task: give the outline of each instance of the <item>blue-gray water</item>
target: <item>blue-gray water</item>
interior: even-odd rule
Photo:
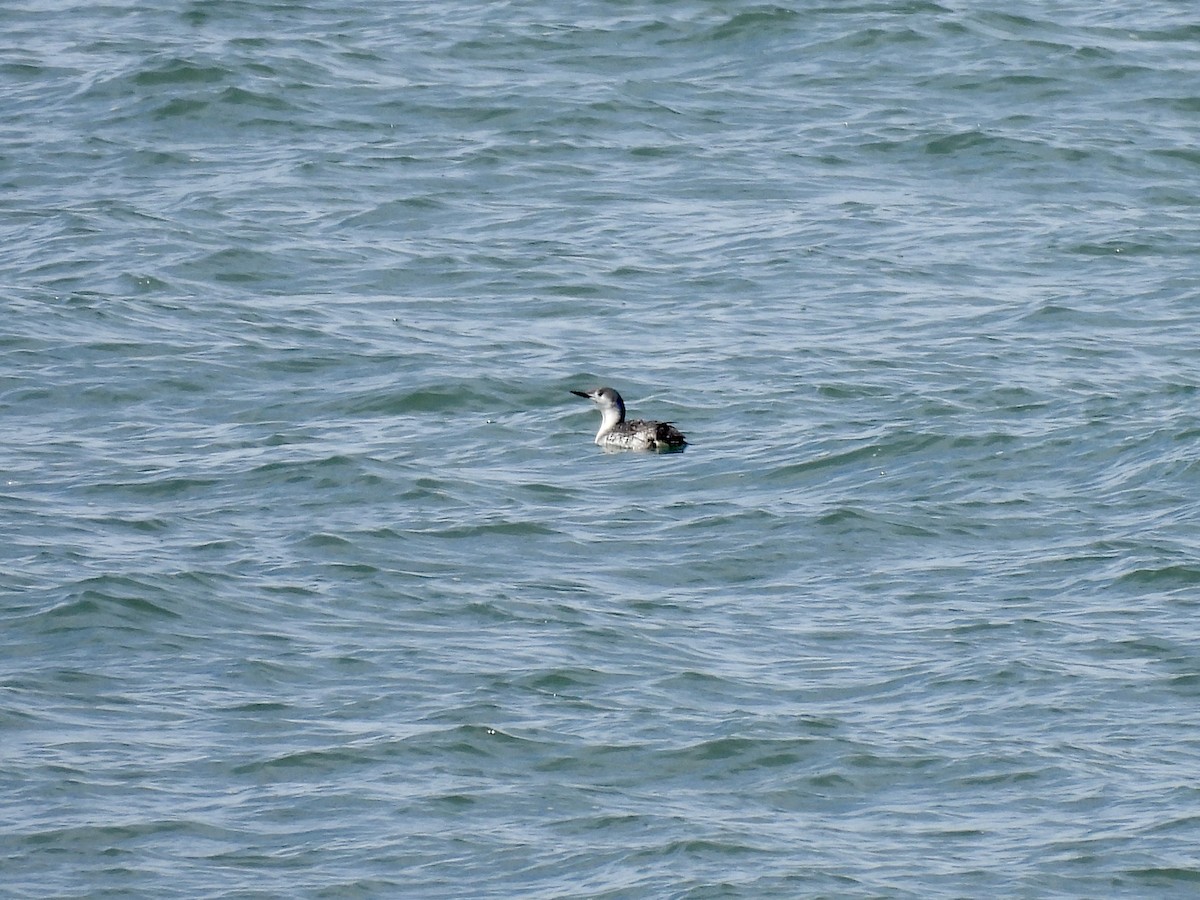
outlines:
[[[5,11],[0,44],[0,415],[5,453],[0,499],[0,893],[13,897],[772,898],[811,897],[1194,896],[1200,885],[1200,28],[1186,3],[1043,2],[667,3],[500,2],[31,2]],[[692,441],[682,456],[605,455],[591,443],[599,416],[568,389],[614,385],[637,415],[674,420]]]

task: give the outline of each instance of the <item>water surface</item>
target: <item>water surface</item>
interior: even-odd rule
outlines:
[[[962,3],[360,4],[244,2],[88,6],[36,2],[9,13],[0,58],[1,417],[6,443],[0,557],[0,856],[11,897],[735,897],[1192,896],[1200,879],[1198,420],[1198,29],[1169,4],[1012,3],[999,13]],[[598,452],[594,409],[567,391],[602,384],[620,389],[633,415],[674,420],[690,439],[687,453],[663,457]]]

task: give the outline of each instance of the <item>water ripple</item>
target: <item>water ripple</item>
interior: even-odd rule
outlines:
[[[366,895],[672,897],[1190,895],[1197,879],[1194,754],[1197,426],[1195,91],[1187,82],[1200,32],[1167,4],[960,9],[940,2],[709,6],[678,0],[647,7],[201,3],[10,10],[2,65],[0,414],[6,426],[0,664],[6,889],[14,896]],[[599,452],[595,414],[567,391],[604,382],[621,389],[634,414],[677,421],[692,446],[672,458]]]

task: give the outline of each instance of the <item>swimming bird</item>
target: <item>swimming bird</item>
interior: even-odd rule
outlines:
[[[682,451],[687,445],[686,437],[669,422],[637,420],[625,421],[625,405],[619,393],[610,387],[600,387],[587,392],[571,390],[572,394],[591,400],[598,406],[602,415],[602,422],[594,440],[596,444],[606,449],[619,450],[625,449],[658,452]]]

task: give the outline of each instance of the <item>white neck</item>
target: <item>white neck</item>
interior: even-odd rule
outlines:
[[[612,431],[614,427],[622,421],[622,415],[620,410],[616,406],[602,408],[602,422],[596,436],[595,442],[600,443],[606,435]]]

